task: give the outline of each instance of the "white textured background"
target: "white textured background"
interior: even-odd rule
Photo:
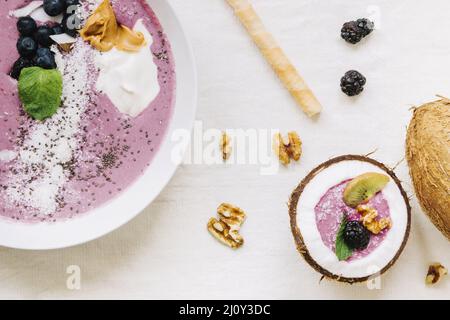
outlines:
[[[234,16],[224,0],[171,0],[191,39],[198,65],[199,79],[199,103],[197,119],[203,121],[206,128],[244,128],[298,130],[304,142],[304,156],[300,163],[273,176],[260,176],[258,166],[229,166],[183,165],[160,197],[137,218],[114,233],[91,243],[63,250],[43,252],[29,252],[0,248],[0,298],[217,298],[228,299],[237,298],[280,299],[422,298],[429,299],[450,298],[450,278],[433,288],[424,286],[424,278],[429,262],[437,260],[450,267],[449,243],[432,225],[418,207],[413,197],[413,222],[410,240],[400,260],[382,279],[382,289],[370,291],[363,285],[350,286],[324,281],[319,284],[320,277],[297,254],[290,231],[286,203],[290,192],[304,175],[316,165],[332,156],[349,153],[363,154],[378,149],[373,157],[392,166],[402,159],[404,152],[404,135],[411,114],[408,107],[433,99],[435,93],[450,96],[450,20],[448,14],[450,3],[446,0],[421,1],[417,0],[253,0],[255,8],[321,100],[325,109],[316,123],[305,117],[279,83]],[[242,230],[246,243],[241,250],[234,252],[214,241],[205,229],[205,223],[215,212],[217,205],[225,200],[234,203],[247,210],[248,218]],[[338,37],[342,22],[369,15],[368,11],[378,13],[380,28],[358,46],[350,46]],[[357,99],[349,99],[340,92],[339,79],[344,72],[354,67],[368,77],[366,91]],[[78,292],[66,289],[66,267],[73,264],[80,265],[82,272],[82,288]],[[397,170],[408,192],[413,195],[406,167],[403,162]]]

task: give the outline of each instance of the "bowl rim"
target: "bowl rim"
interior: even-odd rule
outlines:
[[[122,193],[99,207],[72,219],[59,222],[47,223],[19,223],[5,219],[0,219],[0,246],[26,250],[48,250],[66,248],[82,244],[99,238],[123,226],[134,218],[153,202],[166,186],[174,175],[180,163],[176,162],[170,158],[176,142],[170,139],[175,130],[183,130],[191,135],[196,113],[198,94],[198,82],[197,70],[193,50],[184,28],[172,5],[167,0],[145,0],[154,12],[170,42],[175,62],[176,80],[175,98],[171,119],[163,140],[150,165],[140,177]],[[186,145],[179,150],[184,153],[188,146]],[[114,215],[110,214],[111,210],[117,211]]]

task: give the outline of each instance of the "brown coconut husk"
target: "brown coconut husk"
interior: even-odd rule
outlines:
[[[306,186],[317,174],[331,166],[342,161],[354,160],[366,162],[370,163],[380,168],[388,174],[393,180],[401,192],[407,208],[407,228],[401,245],[399,249],[392,260],[385,266],[382,269],[377,275],[385,273],[397,260],[401,254],[408,240],[411,226],[411,208],[408,197],[402,186],[400,181],[392,170],[385,165],[377,161],[366,156],[356,155],[344,155],[329,160],[321,164],[310,172],[301,182],[292,193],[288,204],[291,228],[298,251],[308,263],[312,267],[326,278],[351,284],[366,281],[376,274],[358,278],[346,278],[332,273],[320,266],[311,256],[304,242],[300,229],[297,225],[297,207],[299,199]]]
[[[436,227],[450,240],[450,100],[445,97],[440,100],[428,103],[414,109],[413,117],[408,128],[406,143],[406,156],[410,171],[411,176],[416,194],[422,208]]]

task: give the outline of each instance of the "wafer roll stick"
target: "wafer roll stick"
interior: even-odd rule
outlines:
[[[248,0],[226,0],[234,10],[236,15],[245,27],[255,43],[259,48],[265,58],[273,68],[279,78],[305,113],[310,117],[320,113],[322,108],[320,103],[299,74],[294,66],[290,61],[271,34],[267,31],[259,17]]]

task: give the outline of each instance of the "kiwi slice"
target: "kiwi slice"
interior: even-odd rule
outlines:
[[[370,172],[361,175],[355,178],[348,183],[344,191],[344,202],[349,206],[354,208],[360,204],[368,201],[386,186],[390,179],[388,176],[383,174]]]

